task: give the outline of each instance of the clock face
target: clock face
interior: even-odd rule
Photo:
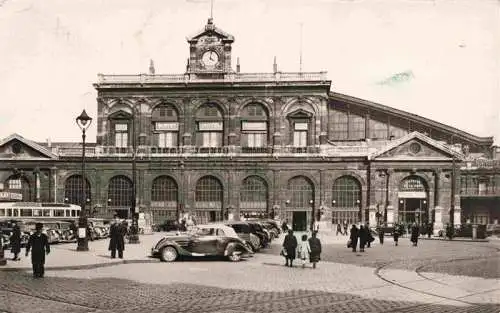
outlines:
[[[202,55],[202,61],[206,67],[213,67],[218,63],[219,59],[219,57],[217,53],[211,50],[209,50]]]

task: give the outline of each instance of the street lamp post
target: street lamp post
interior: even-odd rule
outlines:
[[[79,230],[77,242],[77,251],[88,251],[88,234],[86,234],[88,223],[87,217],[86,202],[86,193],[85,186],[86,188],[85,169],[85,148],[86,130],[89,128],[92,121],[92,118],[88,116],[84,109],[81,114],[76,118],[76,122],[79,127],[82,131],[82,174],[81,197],[81,211],[78,224],[79,224]]]
[[[311,232],[314,231],[314,227],[316,219],[315,208],[314,204],[314,200],[310,200],[309,202],[311,205],[311,215],[312,215],[310,227]]]
[[[129,244],[136,244],[140,243],[138,232],[139,232],[138,225],[138,219],[139,215],[136,211],[137,197],[137,176],[136,159],[137,147],[136,136],[135,117],[136,119],[135,112],[135,107],[133,111],[132,124],[132,147],[133,151],[132,158],[132,175],[133,179],[132,194],[131,193],[132,198],[131,200],[132,204],[131,208],[132,222],[131,233],[129,237]]]

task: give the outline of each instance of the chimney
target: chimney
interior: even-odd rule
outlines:
[[[155,69],[153,60],[152,59],[150,60],[149,73],[151,75],[155,75]]]
[[[240,64],[239,57],[237,57],[237,61],[236,70],[237,73],[240,73]]]
[[[277,73],[278,69],[278,67],[276,61],[276,56],[274,56],[273,71],[275,73]]]
[[[49,138],[51,137],[47,138],[46,143],[47,141],[47,147],[50,148],[51,148],[51,138]]]

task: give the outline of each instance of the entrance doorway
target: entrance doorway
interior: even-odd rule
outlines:
[[[292,223],[292,227],[294,231],[306,231],[307,229],[307,215],[306,211],[295,211],[293,212]]]
[[[216,211],[210,211],[209,214],[209,222],[214,222],[216,221],[217,213]]]
[[[418,198],[399,198],[399,207],[398,214],[400,223],[409,224],[413,224],[414,222],[419,225],[424,225],[429,222],[428,218],[427,209],[427,203],[426,199]]]

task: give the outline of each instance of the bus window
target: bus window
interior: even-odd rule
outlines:
[[[41,216],[41,210],[39,209],[33,209],[33,216]]]
[[[7,216],[13,216],[12,213],[12,209],[7,209]]]
[[[6,214],[5,209],[0,209],[0,216],[6,216]]]
[[[18,215],[19,217],[19,210],[17,209],[13,209],[13,216],[17,217]]]
[[[32,216],[32,209],[21,209],[20,216],[26,217],[27,216]]]
[[[80,211],[76,211],[76,216],[80,216]]]
[[[64,217],[64,210],[54,210],[54,216],[59,217]]]
[[[43,214],[44,217],[48,217],[51,216],[51,210],[49,209],[44,209],[42,210]]]
[[[74,217],[76,216],[76,210],[71,210],[71,216]]]
[[[65,210],[65,217],[70,217],[71,215],[70,214],[70,210]]]

